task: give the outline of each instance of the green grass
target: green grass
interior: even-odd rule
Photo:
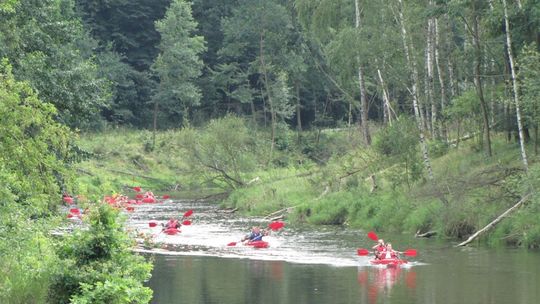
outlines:
[[[531,177],[525,178],[518,143],[507,143],[502,136],[493,136],[493,157],[488,157],[479,149],[476,140],[461,142],[459,148],[452,147],[448,149],[438,146],[439,157],[431,159],[435,181],[422,180],[395,185],[395,174],[402,174],[403,167],[391,161],[382,161],[371,151],[349,143],[357,140],[346,141],[347,133],[333,132],[317,144],[309,143],[311,135],[304,135],[305,144],[291,143],[291,151],[275,151],[275,159],[244,175],[245,181],[251,181],[247,186],[234,189],[222,203],[223,207],[237,208],[245,214],[266,216],[276,211],[292,207],[287,219],[292,222],[323,225],[347,225],[360,228],[413,233],[417,231],[437,230],[441,237],[462,238],[481,228],[517,201],[530,183]],[[137,185],[153,190],[158,189],[169,191],[175,185],[180,185],[181,191],[178,196],[195,197],[204,190],[213,193],[220,192],[201,172],[190,172],[186,158],[179,152],[185,135],[182,130],[159,132],[156,139],[156,149],[151,149],[151,132],[139,131],[121,129],[99,134],[84,134],[78,144],[91,153],[93,157],[77,166],[93,175],[80,175],[80,187],[108,187],[112,190]],[[533,217],[526,212],[518,212],[490,233],[485,239],[492,245],[503,243],[533,247],[540,244],[540,232]],[[529,158],[532,172],[540,171],[536,156],[529,150]],[[377,177],[378,189],[372,193],[369,176],[374,173]],[[345,178],[338,178],[357,168],[364,168]],[[317,158],[325,154],[325,161],[316,165]],[[267,151],[259,150],[253,155],[268,155]],[[310,155],[316,155],[315,162],[309,160]],[[534,203],[524,208],[538,208]]]

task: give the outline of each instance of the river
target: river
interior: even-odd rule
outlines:
[[[256,218],[242,218],[235,215],[221,212],[211,203],[187,201],[169,201],[165,203],[141,205],[129,218],[130,226],[144,232],[155,234],[155,240],[165,249],[140,250],[154,259],[154,267],[151,280],[146,284],[154,290],[153,303],[273,303],[309,304],[330,303],[427,303],[529,304],[540,303],[540,252],[511,249],[491,249],[472,247],[456,248],[450,243],[401,235],[378,235],[392,242],[399,251],[411,248],[417,249],[418,257],[408,257],[409,263],[406,267],[390,268],[370,266],[370,258],[356,255],[356,248],[369,248],[375,243],[368,239],[364,231],[335,227],[287,227],[265,238],[271,245],[266,249],[256,249],[244,245],[226,246],[231,242],[238,242],[252,225],[267,225],[268,221]],[[148,228],[149,221],[163,222],[173,215],[178,216],[190,209],[194,210],[192,225],[183,226],[180,234],[172,236],[162,234],[159,227]]]

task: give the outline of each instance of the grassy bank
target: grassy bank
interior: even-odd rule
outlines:
[[[363,147],[355,134],[346,130],[329,132],[305,132],[299,137],[289,130],[279,134],[274,149],[270,150],[269,134],[264,131],[250,129],[243,121],[228,117],[201,129],[188,129],[158,133],[154,147],[150,131],[112,130],[102,134],[86,134],[81,137],[80,147],[89,152],[89,159],[80,164],[80,184],[99,187],[107,185],[113,190],[139,185],[145,188],[169,191],[175,188],[184,191],[178,196],[205,197],[213,193],[226,193],[227,197],[221,202],[224,207],[237,208],[244,214],[282,216],[298,224],[340,225],[385,231],[412,233],[434,231],[442,238],[462,239],[481,228],[518,201],[520,197],[539,183],[540,171],[534,154],[530,153],[532,166],[527,176],[521,164],[518,144],[506,143],[502,137],[495,137],[493,147],[494,155],[489,158],[482,153],[477,139],[462,142],[459,147],[444,147],[432,142],[431,149],[434,178],[431,182],[424,177],[417,147],[413,146],[410,151],[384,155],[384,140],[379,139],[371,148]],[[538,199],[534,196],[531,201],[500,224],[482,239],[493,245],[502,243],[537,248],[540,244],[540,229],[536,223],[540,220]]]

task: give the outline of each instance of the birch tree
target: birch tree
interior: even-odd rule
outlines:
[[[359,57],[357,55],[358,69],[358,80],[359,84],[361,105],[360,104],[361,123],[363,135],[364,140],[367,145],[371,145],[371,138],[369,130],[368,117],[368,105],[366,89],[365,81],[364,77],[364,69],[362,65]],[[360,15],[360,11],[359,0],[355,0],[355,28],[359,31],[361,22]]]
[[[510,25],[508,15],[507,3],[506,0],[502,0],[503,7],[504,13],[505,31],[506,41],[506,49],[510,66],[511,77],[513,92],[513,97],[515,105],[516,111],[516,116],[518,127],[520,146],[522,159],[524,167],[528,171],[529,167],[526,153],[525,146],[523,127],[520,105],[519,97],[519,93],[517,81],[515,63],[512,50],[512,43]]]
[[[403,13],[404,7],[403,0],[398,0],[399,4],[398,10],[398,22],[400,24],[404,50],[410,72],[411,82],[411,89],[410,93],[413,101],[413,105],[414,113],[418,129],[419,129],[419,139],[425,168],[428,174],[428,179],[433,180],[433,174],[425,137],[425,130],[422,122],[420,109],[418,99],[418,86],[419,80],[418,71],[415,58],[413,58],[415,51],[413,42],[407,42],[409,41]]]

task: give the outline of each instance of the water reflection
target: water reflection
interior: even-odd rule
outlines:
[[[396,284],[404,284],[408,289],[412,290],[416,289],[416,272],[410,268],[392,267],[360,267],[358,270],[357,279],[358,283],[363,291],[363,293],[368,295],[368,303],[372,304],[376,303],[380,296],[385,298],[389,297],[391,291]]]

